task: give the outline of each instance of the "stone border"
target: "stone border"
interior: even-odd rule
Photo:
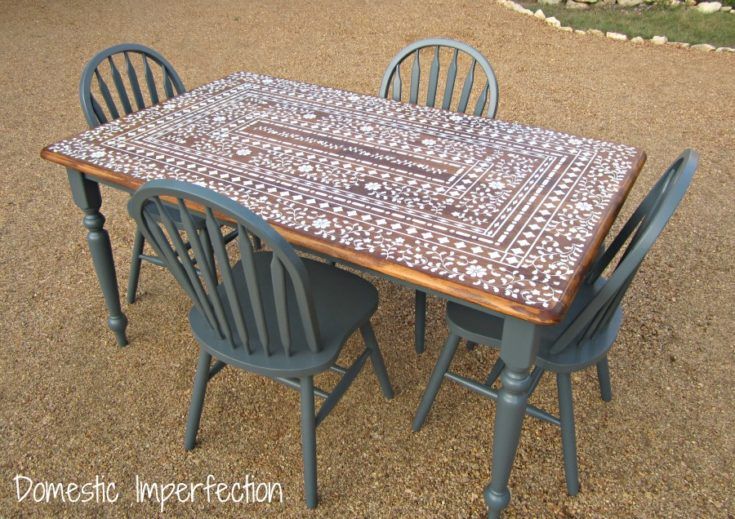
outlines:
[[[655,36],[646,41],[643,37],[637,36],[629,39],[627,35],[621,33],[611,32],[605,32],[595,29],[590,29],[585,31],[566,26],[562,26],[560,21],[556,18],[552,16],[547,17],[543,12],[542,9],[538,9],[534,12],[511,0],[496,0],[499,4],[521,14],[532,16],[541,20],[553,27],[566,32],[571,32],[582,35],[588,34],[620,41],[629,41],[635,43],[643,43],[647,41],[655,45],[667,45],[682,48],[689,48],[695,50],[707,52],[713,51],[718,53],[729,52],[735,53],[735,48],[731,47],[717,47],[705,43],[692,45],[688,43],[684,42],[669,41],[666,36]],[[735,13],[735,9],[729,12]]]

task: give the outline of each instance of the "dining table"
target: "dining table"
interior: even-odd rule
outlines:
[[[483,492],[490,517],[498,517],[510,501],[509,480],[519,441],[540,334],[563,318],[645,162],[645,152],[634,147],[516,123],[456,113],[313,84],[247,72],[237,72],[156,105],[50,145],[41,152],[43,158],[66,167],[73,200],[82,212],[92,259],[106,305],[109,325],[120,345],[126,345],[127,318],[122,311],[110,239],[104,227],[100,183],[131,192],[152,179],[177,179],[203,186],[228,196],[262,217],[296,247],[446,299],[504,318],[500,356],[506,364],[495,413],[490,482]]]

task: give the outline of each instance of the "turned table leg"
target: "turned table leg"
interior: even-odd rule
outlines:
[[[494,431],[491,482],[486,488],[484,494],[488,510],[488,517],[494,518],[499,517],[510,501],[510,493],[508,483],[520,438],[521,428],[525,414],[531,380],[529,370],[534,363],[538,346],[538,332],[537,327],[529,323],[512,318],[506,318],[503,331],[501,347],[501,358],[506,365],[501,376],[502,386],[498,395]]]
[[[123,346],[128,344],[125,332],[128,322],[120,307],[119,294],[115,268],[109,236],[104,228],[105,218],[99,211],[102,201],[99,184],[86,178],[78,171],[68,168],[67,172],[74,202],[84,213],[83,223],[88,231],[87,239],[97,277],[102,290],[108,311],[108,326],[114,332],[118,345]]]

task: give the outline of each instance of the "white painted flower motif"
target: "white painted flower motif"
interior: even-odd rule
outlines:
[[[360,130],[364,132],[371,132],[374,128],[373,126],[369,125],[364,125],[360,127]]]
[[[214,122],[221,123],[226,121],[226,118],[223,116],[215,116],[213,119]]]
[[[365,183],[365,188],[369,191],[376,191],[380,189],[381,187],[382,186],[378,183],[374,182],[370,182],[366,184]]]
[[[90,154],[91,158],[101,158],[106,156],[106,153],[103,151],[96,151]]]
[[[236,151],[236,155],[246,157],[244,156],[248,156],[253,152],[248,148],[241,148]]]
[[[503,182],[499,181],[493,181],[488,184],[491,189],[499,190],[504,188],[505,186],[505,184]]]
[[[318,218],[320,219],[316,219],[313,223],[313,226],[318,229],[324,229],[329,228],[331,224],[330,221],[324,218]]]
[[[350,95],[347,99],[352,102],[358,101],[360,99],[359,96],[355,95]]]
[[[307,164],[303,164],[298,167],[298,171],[304,173],[308,173],[313,171],[314,170],[313,166]]]
[[[302,118],[308,120],[312,120],[316,118],[317,117],[316,114],[312,113],[307,113],[302,116]]]
[[[586,202],[579,202],[574,206],[580,211],[589,211],[593,209],[593,207],[590,203]]]
[[[436,142],[434,139],[424,139],[420,142],[424,145],[429,146],[431,146],[437,143]]]
[[[450,117],[450,120],[454,122],[458,122],[462,120],[462,117],[458,115],[454,115]]]
[[[485,276],[487,272],[485,268],[478,265],[470,265],[467,269],[467,273],[470,277],[475,278],[480,278]]]

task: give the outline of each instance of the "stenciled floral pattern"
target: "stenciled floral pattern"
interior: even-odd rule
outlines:
[[[144,181],[160,178],[181,179],[209,187],[244,204],[270,222],[325,240],[348,251],[367,254],[532,307],[550,309],[557,306],[606,216],[617,209],[621,187],[641,167],[641,152],[634,148],[516,124],[401,103],[320,86],[247,73],[237,73],[155,106],[50,146],[50,151]]]

